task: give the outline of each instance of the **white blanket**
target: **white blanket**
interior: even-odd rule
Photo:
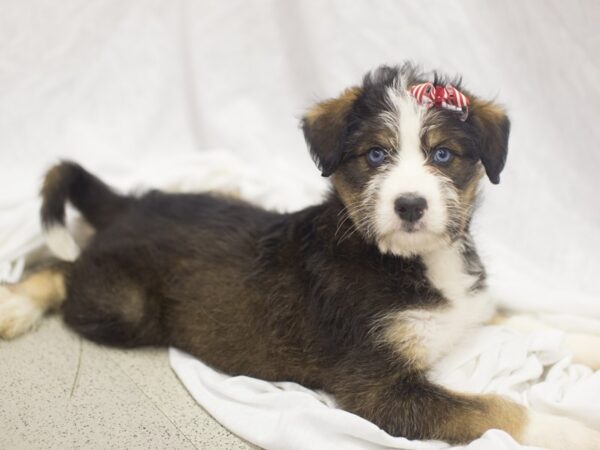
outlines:
[[[355,415],[336,408],[333,399],[325,393],[312,391],[290,382],[272,383],[244,376],[232,377],[217,372],[196,359],[175,349],[170,349],[170,359],[172,367],[195,399],[224,426],[245,439],[267,449],[383,449],[387,448],[414,449],[464,448],[485,450],[531,448],[517,444],[506,432],[492,429],[466,447],[451,447],[438,441],[410,441],[404,438],[392,437],[371,423]],[[538,332],[525,337],[498,327],[488,327],[478,332],[472,343],[444,360],[438,369],[440,380],[457,389],[474,392],[498,392],[530,405],[536,409],[579,418],[596,427],[600,426],[600,373],[593,373],[589,368],[573,365],[560,349],[561,332]],[[547,375],[543,376],[544,367],[552,365]]]

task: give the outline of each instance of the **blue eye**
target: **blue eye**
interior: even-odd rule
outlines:
[[[367,163],[372,167],[379,167],[385,162],[386,158],[386,154],[385,150],[379,147],[374,147],[369,149],[366,155]]]
[[[435,164],[442,165],[446,165],[450,163],[454,157],[454,155],[451,150],[446,148],[442,147],[434,151],[432,159]]]

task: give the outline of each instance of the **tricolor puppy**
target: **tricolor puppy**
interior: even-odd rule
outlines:
[[[361,85],[345,90],[339,97],[319,103],[306,114],[301,123],[311,154],[324,175],[331,178],[332,190],[323,203],[288,215],[270,212],[244,202],[210,194],[170,194],[154,191],[137,197],[118,194],[75,163],[65,162],[48,171],[43,188],[42,219],[56,253],[68,259],[5,289],[0,308],[0,333],[7,338],[25,331],[48,308],[60,305],[66,323],[81,335],[98,342],[123,347],[172,345],[192,354],[221,371],[273,380],[290,380],[331,393],[342,408],[366,418],[392,435],[418,439],[438,439],[453,443],[468,443],[493,427],[507,431],[519,442],[556,449],[600,449],[600,434],[569,419],[534,413],[500,396],[456,393],[433,383],[427,376],[431,365],[467,337],[470,330],[491,318],[494,310],[486,292],[485,273],[468,231],[480,182],[485,177],[497,184],[507,156],[509,121],[502,107],[469,94],[458,83],[437,75],[430,79],[408,63],[400,67],[381,67],[366,75]],[[64,227],[65,202],[70,201],[97,231],[89,244],[80,254]]]

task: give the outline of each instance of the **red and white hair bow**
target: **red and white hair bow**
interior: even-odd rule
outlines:
[[[408,91],[416,100],[420,104],[429,109],[434,106],[461,113],[459,117],[461,121],[467,120],[469,109],[469,99],[461,92],[448,83],[446,86],[436,85],[432,83],[422,83],[410,87]]]

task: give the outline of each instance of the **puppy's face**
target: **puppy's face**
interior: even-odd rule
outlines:
[[[509,129],[509,121],[502,109],[490,102],[484,102],[469,94],[470,113],[466,121],[461,121],[457,113],[436,107],[428,109],[418,104],[408,92],[410,86],[428,81],[409,64],[398,68],[382,67],[366,76],[362,86],[349,89],[339,97],[316,105],[303,119],[303,129],[312,154],[325,176],[331,176],[334,188],[346,208],[346,212],[354,227],[365,239],[376,244],[382,252],[406,256],[427,252],[456,239],[466,230],[472,214],[479,181],[486,172],[492,182],[497,183],[506,158]]]

